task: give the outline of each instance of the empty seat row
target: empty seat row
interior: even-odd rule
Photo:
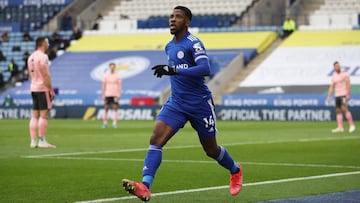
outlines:
[[[177,5],[184,5],[191,9],[193,15],[192,26],[199,27],[229,27],[233,25],[241,15],[255,0],[229,0],[225,1],[219,0],[185,0],[181,1],[175,0],[169,0],[165,1],[159,0],[149,0],[145,1],[139,0],[133,0],[131,1],[123,1],[118,5],[103,18],[103,22],[108,21],[110,24],[114,22],[123,19],[125,15],[127,19],[137,20],[138,28],[159,28],[168,27],[168,17],[172,9]]]
[[[21,31],[28,31],[35,30],[39,29],[45,24],[55,15],[63,9],[67,5],[45,5],[37,6],[31,5],[27,6],[21,5],[19,6],[8,6],[0,9],[0,22],[21,23]]]
[[[206,15],[194,16],[191,23],[191,27],[204,27],[202,28],[211,27],[229,27],[236,22],[238,18],[235,13],[231,15]],[[138,28],[140,29],[155,28],[167,28],[168,26],[168,16],[157,16],[155,17],[151,17],[145,20],[138,20]]]
[[[321,29],[328,27],[329,28],[344,28],[351,29],[352,27],[360,24],[360,0],[341,0],[343,1],[335,0],[325,0],[323,5],[309,16],[309,27],[317,27]],[[302,26],[302,29],[307,29],[306,26]]]

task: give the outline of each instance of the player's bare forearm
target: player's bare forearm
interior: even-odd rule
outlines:
[[[41,69],[42,71],[43,76],[44,74],[44,85],[51,91],[53,90],[52,86],[50,72],[49,74],[49,69],[48,65],[43,65],[43,68]]]
[[[350,85],[347,85],[347,90],[346,99],[347,101],[350,100]]]
[[[350,82],[348,79],[346,83],[347,87],[347,95],[350,96],[351,88]]]
[[[55,97],[55,93],[53,89],[50,75],[46,75],[44,81],[45,86],[49,89],[50,97],[50,98],[52,101]]]
[[[332,83],[329,88],[328,93],[327,100],[329,101],[331,96],[333,92],[334,87]]]
[[[50,90],[54,89],[52,88],[51,77],[48,75],[46,75],[44,79],[44,83],[46,87]]]
[[[105,97],[106,84],[103,80],[102,87],[102,98],[104,101]]]

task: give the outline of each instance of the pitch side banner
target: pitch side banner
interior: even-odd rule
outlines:
[[[227,107],[219,108],[217,112],[217,120],[225,120],[252,121],[330,121],[335,120],[335,113],[333,108],[327,107],[318,108],[310,107],[303,108],[299,107],[294,108],[284,107],[261,107],[246,107],[242,108],[234,107]],[[358,116],[354,120],[359,119]]]
[[[343,70],[349,73],[351,82],[353,84],[360,84],[360,46],[328,46],[326,47],[279,47],[248,76],[244,81],[239,84],[240,87],[278,86],[311,85],[329,85],[331,81],[331,77],[334,72],[333,69],[333,61],[340,61]]]
[[[215,111],[218,120],[229,121],[335,121],[335,112],[333,107],[280,107],[268,106],[246,107],[240,107],[230,106],[226,107],[220,106],[216,106]],[[54,107],[50,112],[50,118],[55,119],[66,119],[101,120],[104,113],[103,107],[89,106],[73,106],[69,107],[64,106],[60,107]],[[124,106],[118,110],[118,120],[155,120],[156,116],[160,110],[161,106],[143,107],[138,107]],[[0,108],[0,119],[30,119],[31,115],[31,107],[10,107],[6,108]],[[354,120],[360,120],[360,107],[351,107],[350,109],[352,112]],[[112,118],[113,113],[110,109],[108,117]]]
[[[324,107],[328,106],[332,107],[336,104],[334,104],[334,97],[328,104],[326,100],[327,94],[224,94],[222,97],[222,105],[227,106],[249,107],[260,106],[272,106],[276,107],[280,106],[291,107],[307,107],[311,106],[316,107]],[[351,107],[360,107],[360,94],[352,95],[351,94],[351,98],[347,104]]]
[[[55,106],[50,110],[49,117],[55,119],[72,119],[95,120],[101,120],[103,116],[104,112],[104,108],[99,106]],[[158,111],[160,110],[160,106],[142,107],[122,106],[118,112],[118,120],[154,120]],[[8,107],[0,108],[0,119],[30,119],[32,111],[31,106],[24,106],[22,107]],[[113,112],[110,108],[108,116],[110,118],[114,117],[113,116]]]

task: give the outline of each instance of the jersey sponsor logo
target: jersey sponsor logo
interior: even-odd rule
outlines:
[[[93,69],[90,74],[92,79],[100,81],[102,81],[104,77],[109,71],[109,63],[113,62],[114,63],[116,64],[116,73],[123,79],[132,77],[140,73],[146,69],[149,65],[151,61],[147,58],[140,56],[127,56],[129,57],[124,57],[116,58],[109,60],[101,64]]]
[[[185,69],[189,68],[189,65],[187,64],[179,64],[175,66],[177,67],[175,68]]]
[[[184,52],[183,51],[179,51],[177,54],[178,59],[183,59],[184,57]]]
[[[155,116],[154,115],[154,110],[151,108],[123,108],[118,110],[118,119],[121,120],[154,120]],[[96,118],[101,121],[105,112],[105,111],[102,107],[102,109],[99,109],[96,115]],[[108,111],[108,117],[113,118],[114,114],[114,112],[112,109]]]

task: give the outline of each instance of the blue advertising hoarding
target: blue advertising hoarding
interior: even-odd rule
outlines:
[[[312,121],[316,122],[333,121],[337,118],[334,107],[286,107],[262,106],[251,107],[216,106],[215,111],[218,120],[227,121]],[[102,120],[104,112],[104,108],[101,106],[83,106],[56,106],[52,108],[49,114],[50,118],[55,119],[73,119],[96,120]],[[118,120],[154,120],[161,107],[162,106],[138,106],[138,107],[126,105],[125,106],[121,106],[118,112]],[[31,115],[31,106],[23,106],[21,107],[6,107],[0,108],[0,119],[30,119]],[[360,120],[360,107],[351,107],[350,110],[352,111],[354,120]],[[111,108],[108,115],[109,119],[113,117],[113,112]]]
[[[130,105],[134,98],[149,98],[156,99],[170,86],[169,77],[155,78],[151,69],[154,65],[167,63],[167,57],[163,50],[157,50],[155,51],[119,51],[97,52],[66,52],[51,62],[50,69],[53,87],[57,88],[59,93],[55,98],[54,105],[60,106],[61,105],[104,105],[101,94],[102,82],[104,76],[109,70],[109,63],[112,62],[116,64],[116,71],[122,79],[122,95],[120,99],[120,105]],[[6,89],[4,93],[0,94],[0,103],[2,103],[6,95],[10,94],[18,105],[32,105],[30,93],[30,82],[28,81],[21,84],[21,86]],[[213,64],[217,64],[217,68],[224,68],[239,52],[239,50],[218,50],[214,51],[209,51]]]
[[[237,106],[241,107],[252,106],[271,106],[278,107],[276,106],[295,107],[313,106],[316,107],[329,106],[334,107],[334,97],[328,104],[326,100],[327,94],[224,94],[222,97],[222,105],[227,106]],[[348,103],[349,106],[354,107],[360,106],[360,95],[354,93]]]

